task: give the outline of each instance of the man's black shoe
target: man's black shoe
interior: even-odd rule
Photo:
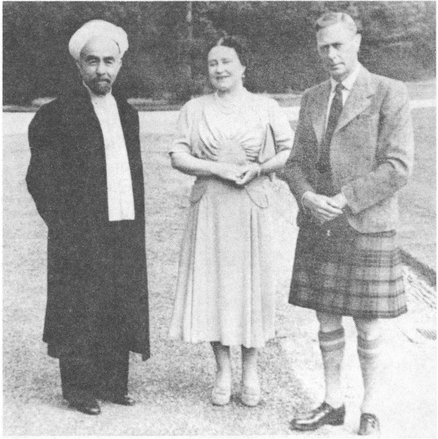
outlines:
[[[305,414],[298,416],[291,421],[290,427],[292,430],[309,431],[315,430],[326,424],[338,426],[344,424],[345,414],[345,404],[336,409],[325,402],[323,402],[319,407]]]
[[[93,398],[89,397],[90,398],[78,399],[73,399],[69,400],[69,406],[85,414],[92,415],[98,415],[102,412],[101,411],[100,407],[97,401]]]
[[[362,413],[360,419],[360,427],[357,435],[365,435],[378,437],[380,434],[380,426],[379,419],[374,414],[366,413]]]
[[[104,401],[113,402],[111,403],[127,406],[132,406],[136,404],[136,402],[133,398],[128,395],[121,395],[109,393],[101,393],[98,397]]]

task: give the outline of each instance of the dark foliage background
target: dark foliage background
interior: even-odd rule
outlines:
[[[70,36],[86,21],[98,18],[110,21],[124,28],[129,36],[130,48],[124,58],[124,69],[118,81],[129,97],[137,97],[183,101],[192,95],[205,92],[208,88],[205,59],[207,46],[222,34],[239,34],[247,39],[252,55],[252,61],[247,72],[247,88],[258,92],[281,93],[302,90],[326,78],[318,60],[312,24],[324,10],[345,10],[351,13],[362,27],[361,60],[371,71],[403,80],[418,80],[435,76],[436,7],[434,1],[368,2],[302,2],[287,1],[281,2],[96,2],[5,2],[3,5],[3,91],[4,103],[26,104],[38,97],[54,96],[61,90],[78,79],[77,71],[67,49]]]

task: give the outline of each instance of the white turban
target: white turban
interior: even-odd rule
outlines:
[[[86,23],[74,33],[69,42],[69,51],[71,55],[75,60],[79,60],[81,51],[88,41],[97,37],[106,37],[114,41],[118,46],[122,57],[129,46],[126,32],[122,28],[103,20],[93,20]]]

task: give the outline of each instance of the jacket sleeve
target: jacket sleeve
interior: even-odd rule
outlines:
[[[295,135],[292,151],[286,164],[283,173],[283,177],[286,181],[300,206],[302,197],[305,192],[310,191],[315,192],[309,177],[311,173],[312,163],[312,155],[316,146],[316,140],[308,112],[308,92],[303,95],[301,102],[298,125]]]
[[[42,107],[36,114],[30,124],[28,134],[31,156],[30,162],[26,177],[26,181],[28,189],[35,202],[37,210],[45,222],[49,227],[61,223],[64,216],[63,213],[64,208],[63,197],[62,165],[61,144],[59,138],[59,134],[62,130],[59,123],[59,116],[55,106],[48,104],[48,106]]]
[[[344,185],[341,190],[347,199],[349,208],[355,214],[384,200],[391,196],[405,185],[412,171],[414,150],[413,130],[410,113],[409,100],[406,86],[400,82],[392,82],[388,88],[380,110],[379,121],[379,133],[377,149],[377,167],[372,171]]]
[[[275,140],[276,149],[276,153],[286,150],[291,150],[293,145],[294,135],[294,131],[293,131],[285,113],[280,107],[277,101],[273,99],[269,99],[269,123],[272,129],[272,133]]]

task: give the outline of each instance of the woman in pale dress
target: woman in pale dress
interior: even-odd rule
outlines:
[[[292,148],[293,133],[286,118],[275,100],[248,92],[242,84],[247,63],[247,53],[241,41],[235,37],[223,37],[208,52],[208,69],[210,81],[217,92],[190,101],[182,108],[179,120],[178,135],[170,150],[172,166],[180,171],[197,177],[191,193],[189,216],[182,244],[176,295],[169,337],[195,343],[203,341],[211,342],[217,365],[217,371],[212,393],[212,404],[225,405],[230,401],[232,382],[230,345],[240,345],[242,352],[242,375],[241,400],[247,407],[259,404],[261,391],[257,368],[258,349],[274,336],[275,300],[275,256],[273,252],[273,238],[271,212],[272,190],[272,173],[284,166]]]

